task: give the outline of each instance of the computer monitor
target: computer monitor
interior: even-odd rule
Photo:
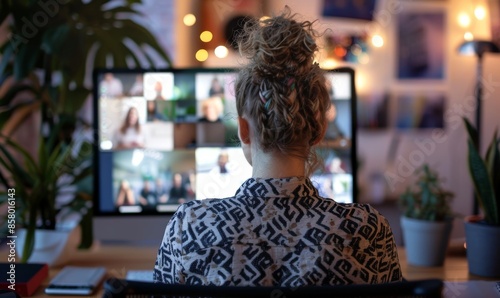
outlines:
[[[252,175],[252,170],[242,153],[237,135],[237,116],[234,89],[237,69],[185,69],[139,70],[100,69],[94,72],[94,88],[95,168],[94,214],[98,217],[114,217],[101,227],[96,228],[97,235],[108,230],[112,233],[127,229],[123,225],[141,217],[152,226],[154,215],[170,215],[184,202],[209,198],[221,198],[233,196],[241,184]],[[329,113],[328,131],[317,149],[323,163],[311,178],[322,196],[346,203],[354,202],[356,196],[355,165],[355,98],[354,71],[348,67],[326,72],[329,91],[332,97],[332,108]],[[164,229],[168,217],[162,216],[160,227]],[[119,224],[117,220],[128,218]]]

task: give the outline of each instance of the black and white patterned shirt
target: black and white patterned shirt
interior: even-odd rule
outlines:
[[[316,189],[308,178],[293,177],[280,179],[250,179],[243,183],[234,197],[223,199],[211,199],[189,202],[180,206],[168,224],[157,257],[154,276],[155,282],[213,285],[272,286],[334,285],[360,283],[379,283],[403,280],[393,235],[386,219],[370,206],[361,204],[342,204],[320,197]]]

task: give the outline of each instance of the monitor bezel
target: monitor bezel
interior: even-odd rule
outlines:
[[[99,92],[98,88],[100,75],[107,73],[120,74],[135,74],[153,72],[192,73],[210,73],[231,74],[238,73],[240,69],[236,68],[161,68],[157,69],[153,68],[149,69],[107,68],[98,68],[93,70],[92,79],[93,89],[92,87],[93,119],[93,171],[93,216],[100,216],[120,217],[129,216],[133,217],[146,216],[163,216],[172,214],[176,211],[156,212],[158,211],[145,211],[138,213],[121,213],[117,211],[112,212],[102,211],[100,207],[100,190],[99,143]],[[350,67],[341,67],[333,69],[325,69],[325,74],[330,73],[348,73],[351,80],[351,98],[350,102],[351,132],[351,138],[350,143],[351,147],[350,154],[352,181],[352,199],[353,203],[357,202],[358,189],[357,174],[357,151],[356,146],[357,132],[357,118],[356,107],[357,97],[355,83],[355,70]]]

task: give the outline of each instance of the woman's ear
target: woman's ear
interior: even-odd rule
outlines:
[[[240,141],[244,144],[250,144],[250,133],[249,124],[247,120],[242,117],[238,117],[238,135],[240,139]]]

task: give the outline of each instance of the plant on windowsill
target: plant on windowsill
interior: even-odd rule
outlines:
[[[495,278],[500,278],[500,254],[497,253],[500,246],[500,153],[499,149],[500,139],[496,130],[487,149],[485,157],[483,159],[477,149],[479,136],[477,131],[466,118],[463,118],[466,129],[468,133],[468,163],[469,171],[475,190],[475,198],[482,211],[482,216],[469,217],[465,224],[467,251],[467,255],[469,266],[469,272],[473,274]]]
[[[450,192],[442,188],[440,179],[437,173],[426,164],[417,171],[418,178],[416,183],[418,187],[415,191],[410,186],[400,197],[400,205],[403,211],[401,222],[407,257],[409,264],[420,266],[440,266],[443,264],[449,240],[452,227],[452,220],[454,216],[450,206],[450,202],[454,195]]]
[[[161,59],[167,66],[171,64],[168,56],[151,33],[137,21],[143,16],[137,9],[142,1],[138,0],[113,1],[107,0],[88,1],[84,0],[46,1],[18,0],[14,1],[0,1],[0,25],[8,23],[8,36],[0,45],[0,204],[9,204],[9,197],[15,197],[10,189],[15,189],[16,232],[22,227],[26,232],[25,243],[22,254],[22,260],[31,260],[32,253],[45,238],[36,236],[38,231],[56,229],[64,223],[61,219],[67,209],[72,210],[81,217],[82,237],[81,246],[88,246],[92,243],[91,208],[92,179],[90,166],[92,133],[89,121],[79,116],[79,111],[91,95],[90,76],[94,68],[115,67],[148,67]],[[21,146],[19,128],[28,119],[39,121],[37,127],[28,133],[28,145]],[[9,235],[7,216],[2,223],[0,234]]]

